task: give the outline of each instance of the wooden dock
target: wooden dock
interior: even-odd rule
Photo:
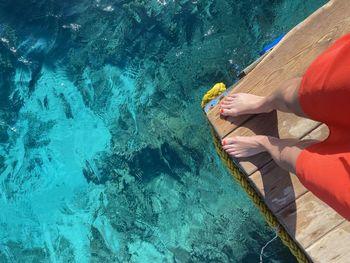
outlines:
[[[350,263],[350,222],[343,218],[304,187],[295,175],[287,172],[278,167],[266,152],[252,157],[233,160],[242,169],[249,180],[264,199],[267,205],[297,244],[301,247],[312,262],[333,263]],[[270,94],[284,82],[294,77],[301,76],[314,59],[339,37],[350,32],[350,0],[332,0],[290,31],[281,41],[250,73],[237,83],[233,89],[233,93],[244,92],[263,96]],[[275,136],[280,138],[325,139],[329,131],[326,125],[307,119],[301,118],[292,114],[274,111],[268,114],[248,115],[227,119],[220,117],[218,106],[214,106],[207,113],[208,118],[220,139],[233,136],[248,136],[259,134]]]

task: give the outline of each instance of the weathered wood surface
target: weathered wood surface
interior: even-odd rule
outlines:
[[[304,21],[291,30],[281,41],[263,60],[259,65],[255,68],[231,91],[235,93],[242,92],[247,92],[258,95],[267,95],[271,93],[280,86],[287,80],[297,76],[302,76],[307,68],[317,56],[339,37],[350,31],[350,4],[349,0],[333,0],[322,7]],[[245,121],[252,116],[247,115],[236,118],[229,118],[226,120],[220,116],[218,105],[209,111],[208,115],[208,119],[216,130],[217,134],[222,138],[239,126]]]
[[[307,192],[307,189],[302,185],[294,174],[286,172],[280,168],[273,162],[269,162],[268,164],[264,166],[261,170],[251,175],[250,179],[261,194],[264,198],[266,203],[272,212],[276,213],[289,204],[293,203],[299,197]]]
[[[271,210],[285,227],[291,236],[304,250],[313,262],[328,263],[350,263],[350,223],[343,218],[304,187],[295,175],[287,172],[278,167],[266,152],[252,157],[235,160],[246,174],[252,184],[261,195]],[[338,38],[350,31],[350,0],[333,0],[318,10],[288,33],[280,43],[231,91],[235,93],[245,92],[263,96],[270,94],[287,80],[297,76],[302,76],[304,72],[316,57]],[[298,117],[292,114],[275,111],[267,114],[249,115],[225,119],[220,117],[218,105],[207,113],[208,118],[220,138],[235,136],[250,136],[256,134],[262,134],[285,138],[314,139],[323,140],[328,136],[329,131],[326,125],[310,120]]]
[[[288,229],[289,233],[293,235],[295,240],[304,248],[306,248],[315,243],[322,237],[329,232],[333,230],[336,226],[345,221],[346,220],[342,217],[331,208],[316,197],[309,191],[302,195],[294,202],[281,210],[277,215],[278,218],[283,225]],[[327,251],[331,254],[336,251]],[[346,244],[348,248],[350,244]],[[324,263],[332,263],[328,261]]]
[[[313,259],[314,263],[321,263],[325,262],[338,263],[350,262],[350,221],[345,221],[330,232],[306,249],[308,253]],[[333,253],[329,253],[330,250]]]

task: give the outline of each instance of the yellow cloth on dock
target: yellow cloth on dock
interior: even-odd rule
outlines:
[[[217,83],[205,94],[202,100],[201,107],[203,108],[207,102],[208,103],[211,100],[218,96],[219,95],[226,90],[226,85],[223,83]]]

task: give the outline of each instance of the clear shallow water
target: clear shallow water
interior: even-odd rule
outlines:
[[[0,262],[259,262],[260,250],[274,235],[250,201],[226,171],[213,149],[207,124],[199,107],[201,96],[216,82],[233,83],[240,69],[255,59],[260,48],[292,27],[325,2],[320,0],[308,1],[230,1],[226,0],[196,1],[91,1],[25,1],[0,1]],[[264,251],[264,262],[295,262],[294,256],[276,239]]]

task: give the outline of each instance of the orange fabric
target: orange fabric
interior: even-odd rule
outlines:
[[[321,54],[310,66],[305,73],[300,86],[298,94],[301,107],[306,115],[313,119],[327,124],[330,130],[330,134],[325,141],[310,146],[304,149],[298,157],[296,164],[296,173],[302,184],[319,198],[330,206],[346,219],[350,221],[350,120],[349,116],[350,112],[350,33],[339,39]]]

